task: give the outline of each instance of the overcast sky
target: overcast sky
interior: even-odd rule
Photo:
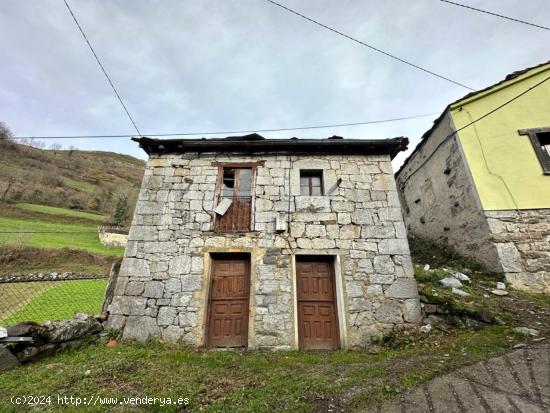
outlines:
[[[323,29],[262,0],[93,1],[89,0],[68,0],[143,134],[195,131],[262,129],[367,121],[441,112],[447,104],[469,92],[465,89],[402,64]],[[135,132],[76,27],[62,0],[2,0],[0,18],[0,117],[16,135],[123,134]],[[283,4],[350,35],[473,88],[480,89],[502,79],[507,73],[550,60],[550,32],[460,8],[435,0],[338,0],[280,0]],[[412,150],[436,116],[384,124],[262,134],[269,138],[324,138],[335,134],[350,138],[387,138],[407,135]],[[543,25],[550,23],[549,0],[461,0],[467,4]],[[59,140],[65,146],[121,152],[144,158],[144,153],[129,139]],[[405,157],[401,154],[393,164],[397,168]]]

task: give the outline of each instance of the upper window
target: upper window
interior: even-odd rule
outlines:
[[[534,150],[545,174],[550,174],[550,128],[539,128],[535,129],[531,129],[521,130],[518,132],[522,135],[528,135]]]
[[[313,196],[324,195],[323,186],[323,174],[322,170],[300,170],[300,194],[307,196]]]
[[[252,179],[253,170],[250,168],[222,167],[221,188],[216,220],[214,230],[220,232],[230,232],[249,231],[251,224],[251,211],[252,199],[251,195]]]

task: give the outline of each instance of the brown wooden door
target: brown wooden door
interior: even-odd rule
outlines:
[[[248,324],[250,280],[250,259],[239,254],[234,256],[229,255],[213,258],[209,306],[209,313],[207,331],[208,347],[246,347],[248,342]]]
[[[301,349],[334,349],[339,347],[339,332],[333,269],[332,260],[321,257],[297,257],[298,320],[299,344]]]

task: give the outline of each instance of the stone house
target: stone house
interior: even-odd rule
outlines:
[[[366,346],[374,335],[380,335],[396,326],[420,322],[420,305],[402,216],[390,160],[409,143],[406,138],[379,140],[354,140],[335,137],[319,140],[292,139],[274,140],[252,135],[220,139],[178,140],[135,139],[149,156],[121,268],[109,310],[108,327],[123,330],[123,337],[144,340],[150,337],[197,346],[290,349],[327,349]]]
[[[504,273],[509,283],[515,288],[536,291],[550,291],[550,79],[550,62],[507,75],[503,81],[451,103],[423,136],[420,143],[395,176],[403,207],[406,225],[412,235],[454,247],[460,253],[483,263],[491,270]],[[510,102],[490,115],[484,116],[507,102]]]

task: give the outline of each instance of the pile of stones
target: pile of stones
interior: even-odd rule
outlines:
[[[19,366],[51,355],[59,350],[80,345],[97,337],[103,328],[101,323],[91,315],[83,313],[77,313],[75,318],[70,320],[48,321],[42,325],[34,323],[24,323],[12,325],[6,329],[7,337],[0,338],[0,371],[11,369]]]

